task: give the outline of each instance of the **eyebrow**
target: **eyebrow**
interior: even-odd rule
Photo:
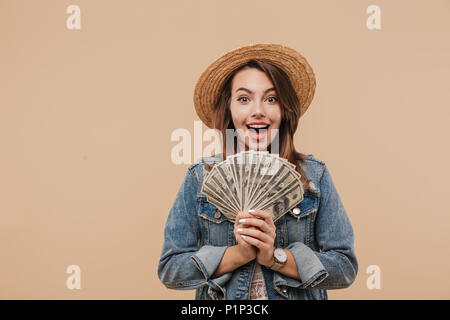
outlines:
[[[242,87],[238,88],[235,92],[236,92],[240,90],[245,91],[251,94],[255,93],[254,92],[246,88]],[[275,91],[276,90],[272,87],[264,91],[264,95],[265,94],[271,91]]]

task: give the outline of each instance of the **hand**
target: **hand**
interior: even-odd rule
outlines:
[[[245,212],[239,212],[236,217],[236,221],[234,227],[234,234],[238,244],[239,251],[243,257],[244,257],[249,261],[251,261],[256,258],[257,249],[253,246],[247,242],[242,239],[241,234],[236,230],[244,228],[244,225],[239,222],[239,220],[248,218],[252,217],[252,216]],[[255,229],[257,228],[250,227],[250,228]]]
[[[236,222],[240,222],[239,223],[237,228],[235,223],[235,229],[243,241],[244,242],[257,248],[256,256],[258,263],[267,267],[271,267],[274,262],[274,242],[276,235],[276,228],[269,213],[261,210],[250,210],[248,215],[242,217],[238,215]]]

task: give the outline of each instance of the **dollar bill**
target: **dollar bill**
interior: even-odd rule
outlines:
[[[249,150],[228,156],[225,160],[215,165],[211,171],[205,176],[201,191],[206,195],[208,200],[216,206],[230,221],[234,222],[236,216],[239,212],[251,209],[260,209],[269,212],[274,220],[278,219],[302,200],[304,190],[300,179],[300,175],[296,170],[296,166],[285,159],[276,154],[271,154],[266,151],[259,151]]]

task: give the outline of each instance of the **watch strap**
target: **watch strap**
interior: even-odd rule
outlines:
[[[275,260],[273,265],[269,268],[275,271],[278,271],[284,264],[279,263]]]

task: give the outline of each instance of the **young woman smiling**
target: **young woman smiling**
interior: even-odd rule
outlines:
[[[353,245],[353,230],[325,163],[314,157],[297,152],[294,145],[294,134],[297,128],[299,119],[307,109],[314,95],[315,83],[314,73],[304,57],[292,49],[277,44],[257,44],[232,50],[217,60],[202,74],[195,89],[194,100],[197,114],[208,127],[216,128],[222,133],[223,153],[198,161],[189,168],[166,222],[163,247],[158,269],[159,278],[170,289],[196,289],[196,299],[327,299],[326,289],[348,288],[355,279],[358,267]],[[302,201],[274,223],[269,213],[257,209],[239,213],[234,224],[227,220],[206,198],[200,191],[204,175],[214,164],[224,160],[228,154],[250,149],[272,151],[295,165],[305,190]],[[237,141],[229,144],[230,131],[237,132]]]

